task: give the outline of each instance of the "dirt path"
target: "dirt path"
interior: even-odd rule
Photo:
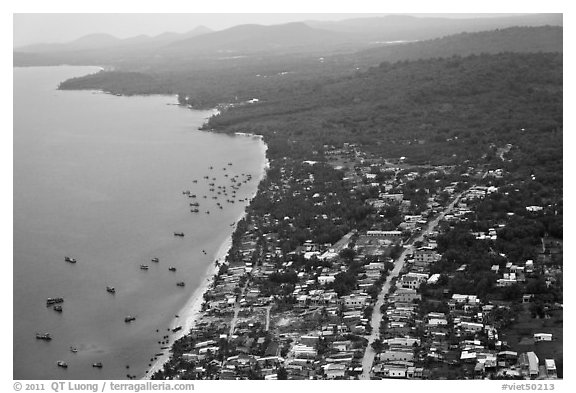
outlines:
[[[236,323],[237,323],[239,313],[241,308],[240,303],[240,301],[244,296],[246,289],[247,288],[249,283],[249,279],[248,279],[242,288],[235,303],[234,308],[234,314],[231,320],[230,324],[229,337],[233,335]]]
[[[267,331],[269,330],[270,320],[270,315],[271,307],[273,306],[269,305],[271,306],[266,307],[266,324],[265,331]]]

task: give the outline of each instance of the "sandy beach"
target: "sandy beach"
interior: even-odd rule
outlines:
[[[232,235],[236,230],[238,222],[246,217],[246,211],[245,209],[235,221],[230,234],[218,249],[214,256],[213,261],[218,261],[219,263],[211,263],[207,268],[203,279],[188,301],[178,314],[179,318],[174,318],[170,325],[172,329],[177,326],[182,326],[182,330],[174,334],[170,338],[170,347],[176,341],[187,334],[202,317],[201,307],[204,300],[203,296],[212,284],[215,276],[218,272],[220,264],[225,262],[227,256],[232,245]],[[163,365],[169,360],[171,352],[168,352],[158,358],[147,371],[148,371],[143,377],[143,379],[148,379],[158,371],[162,369]],[[263,164],[258,183],[265,179],[266,174],[270,167],[270,163],[266,153],[268,147],[265,143],[264,148],[265,159]],[[255,137],[261,139],[264,138],[260,135],[244,133],[235,133],[240,136]],[[257,189],[249,199],[247,206],[249,206],[253,199],[257,195],[258,191]]]
[[[203,295],[210,287],[219,269],[219,265],[224,262],[232,245],[232,235],[235,231],[238,223],[247,215],[244,211],[235,221],[232,231],[226,240],[221,245],[215,255],[213,260],[219,262],[219,264],[213,263],[209,265],[202,281],[198,288],[194,292],[186,304],[178,314],[179,318],[174,318],[170,326],[173,328],[177,326],[182,326],[182,330],[174,334],[170,338],[170,346],[176,341],[187,334],[202,317],[201,307],[204,300]],[[156,360],[142,379],[148,379],[158,371],[162,369],[163,365],[170,359],[170,352],[167,352]],[[266,164],[264,168],[263,177],[268,167],[268,162],[266,159]],[[256,195],[255,193],[250,200]]]
[[[188,301],[178,314],[179,318],[174,318],[170,326],[173,328],[177,326],[182,326],[182,330],[170,336],[170,346],[176,341],[187,334],[193,328],[195,324],[201,317],[201,308],[203,301],[203,295],[209,288],[213,281],[214,275],[217,274],[219,268],[215,263],[211,263],[207,268],[201,283],[197,289],[193,293]],[[156,372],[162,369],[163,365],[170,359],[170,351],[157,359],[144,377],[144,379],[148,379]],[[223,262],[231,247],[232,243],[232,233],[217,251],[215,255],[214,261]]]

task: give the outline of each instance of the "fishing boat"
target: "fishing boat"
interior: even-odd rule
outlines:
[[[175,285],[182,287],[186,286],[185,285],[185,283],[183,282],[179,282]]]
[[[148,270],[149,268],[149,266],[147,265],[140,265],[140,269],[143,270]]]
[[[57,366],[63,368],[67,368],[68,366],[66,362],[62,361],[57,361]]]
[[[107,292],[114,294],[115,294],[116,291],[114,287],[107,286],[106,288]]]
[[[184,237],[184,233],[182,232],[174,232],[174,236]]]
[[[98,368],[102,368],[103,366],[102,362],[95,362],[97,363],[93,363],[92,366],[93,367]]]
[[[157,262],[159,262],[159,258],[155,257],[150,260],[153,262],[159,263]]]
[[[174,272],[176,271],[176,268],[172,266],[167,270]]]
[[[46,302],[47,306],[49,306],[55,304],[61,303],[65,300],[63,298],[59,297],[55,298],[47,298]]]
[[[62,312],[63,310],[62,306],[60,305],[54,305],[53,310],[58,312]]]
[[[73,353],[77,353],[78,351],[79,350],[75,347],[71,346],[70,349],[71,352]]]
[[[50,334],[49,333],[39,334],[41,333],[36,333],[36,339],[38,339],[48,341],[52,340],[52,338]]]
[[[76,263],[78,261],[74,258],[71,258],[66,256],[65,259],[66,262],[72,263]]]
[[[124,320],[126,322],[124,323],[129,323],[133,321],[135,321],[136,318],[132,316],[126,316]]]

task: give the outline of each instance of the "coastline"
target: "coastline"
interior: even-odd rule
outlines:
[[[266,178],[267,172],[270,168],[270,162],[266,154],[268,147],[264,142],[264,159],[257,187],[254,193],[250,198],[243,212],[237,218],[234,222],[233,229],[214,255],[213,262],[207,268],[200,284],[192,294],[187,302],[177,314],[179,318],[174,318],[171,322],[171,327],[182,326],[182,330],[174,334],[170,338],[170,349],[167,353],[157,358],[141,379],[149,379],[158,371],[162,369],[164,365],[171,357],[171,349],[174,342],[189,334],[190,331],[203,316],[201,310],[204,299],[204,295],[214,283],[214,278],[218,273],[220,265],[225,261],[232,247],[232,240],[237,228],[237,224],[246,217],[247,213],[246,208],[249,207],[258,192],[258,188],[261,182]],[[259,135],[244,133],[235,133],[239,136],[257,137],[263,141],[263,136]]]
[[[19,340],[21,336],[15,335],[12,339],[23,349],[32,348],[23,352],[30,354],[30,359],[23,355],[14,361],[13,372],[26,378],[32,376],[39,379],[56,378],[62,370],[53,366],[54,359],[60,359],[67,362],[72,366],[67,373],[74,372],[74,378],[78,377],[91,379],[95,376],[109,378],[108,373],[114,378],[124,379],[127,371],[131,374],[137,374],[136,378],[142,378],[145,371],[149,369],[148,363],[157,366],[156,362],[161,366],[172,354],[167,348],[162,350],[155,342],[151,345],[141,344],[141,338],[148,340],[149,333],[140,331],[138,325],[134,328],[111,329],[109,334],[101,333],[111,325],[106,323],[106,319],[102,319],[103,330],[96,327],[91,330],[98,323],[92,323],[91,319],[100,312],[109,316],[112,321],[121,320],[129,311],[117,311],[115,307],[100,307],[100,296],[102,296],[102,304],[112,304],[114,297],[105,293],[101,295],[97,280],[91,278],[87,280],[89,289],[94,289],[98,297],[92,297],[90,292],[82,287],[84,277],[77,277],[79,269],[69,268],[63,268],[56,261],[61,259],[59,256],[62,251],[59,246],[52,250],[48,249],[48,254],[52,253],[57,255],[57,258],[45,258],[54,262],[48,270],[61,271],[63,277],[69,274],[75,278],[65,281],[71,285],[57,288],[58,292],[54,292],[52,282],[44,286],[35,284],[35,289],[45,292],[40,295],[42,297],[58,295],[62,295],[67,298],[74,294],[74,299],[69,308],[65,309],[65,318],[60,318],[56,312],[46,316],[42,315],[38,316],[37,321],[30,317],[32,329],[28,329],[28,324],[18,329],[19,333],[31,331],[33,334],[23,334],[22,345]],[[225,223],[219,233],[219,238],[217,242],[211,241],[210,249],[206,248],[209,254],[204,256],[204,263],[194,267],[194,275],[188,280],[193,280],[197,285],[190,285],[187,292],[180,296],[177,304],[169,308],[157,305],[164,304],[165,298],[162,294],[173,291],[169,285],[167,290],[160,290],[156,303],[153,295],[151,300],[144,302],[134,295],[139,288],[138,284],[139,280],[132,280],[132,271],[126,272],[126,277],[122,276],[124,272],[123,265],[112,273],[103,270],[105,274],[101,275],[108,284],[122,285],[120,302],[116,301],[116,304],[123,302],[128,298],[126,307],[130,307],[130,312],[135,313],[132,309],[133,304],[141,306],[143,310],[139,315],[149,312],[153,315],[163,313],[161,325],[169,336],[170,342],[165,345],[170,348],[173,341],[188,332],[189,326],[197,326],[197,320],[206,315],[200,311],[204,300],[203,296],[207,289],[213,284],[212,275],[218,271],[214,264],[214,257],[221,259],[225,258],[231,245],[229,235],[233,234],[236,229],[236,225],[230,226],[236,217],[242,213],[252,195],[257,191],[256,184],[262,176],[265,158],[265,145],[241,138],[234,140],[226,135],[213,133],[214,136],[221,136],[222,144],[235,143],[246,147],[250,146],[250,155],[239,154],[238,157],[247,157],[246,161],[235,161],[231,155],[230,158],[240,170],[251,173],[253,177],[249,185],[244,187],[243,194],[249,198],[239,206],[237,201],[236,210],[226,214]],[[181,140],[181,134],[185,134],[188,139],[199,138],[210,139],[211,137],[197,130],[213,116],[219,112],[216,108],[202,112],[198,112],[175,107],[175,96],[161,94],[154,97],[145,95],[135,98],[144,102],[149,113],[154,114],[153,110],[158,107],[160,112],[165,118],[161,124],[172,125],[171,119],[175,118],[174,124],[179,127],[177,132],[173,134],[173,140]],[[63,103],[74,104],[84,97],[93,105],[81,105],[86,108],[94,106],[95,110],[101,108],[94,105],[102,103],[103,108],[112,107],[124,112],[124,105],[138,113],[140,105],[132,104],[134,100],[125,100],[131,96],[116,97],[96,91],[81,91],[77,93],[59,92],[55,93]],[[51,96],[57,83],[62,80],[72,72],[71,76],[86,73],[85,68],[66,67],[61,69],[55,69],[51,67],[44,70],[39,70],[38,77],[46,77],[45,85],[41,84],[34,87]],[[59,225],[59,228],[64,228],[62,238],[71,239],[70,245],[65,245],[67,252],[86,261],[101,252],[100,247],[86,248],[79,242],[75,242],[76,238],[65,233],[65,225]],[[57,344],[64,342],[77,346],[83,356],[75,356],[69,349],[67,345],[54,345],[54,340],[51,346],[45,345],[33,339],[30,343],[29,336],[33,337],[34,331],[39,330],[49,332],[59,339]],[[34,310],[37,305],[33,295],[29,297],[19,296],[20,299],[26,299],[21,309]],[[114,250],[106,253],[106,260],[112,260],[118,252],[115,247],[103,247],[104,250]],[[157,352],[167,354],[159,362],[155,360],[151,362],[146,358]],[[97,194],[86,195],[97,203],[104,203],[104,195]],[[96,361],[102,361],[106,368],[103,372],[90,367]],[[105,236],[102,241],[116,244],[121,237],[117,236]],[[194,259],[192,255],[185,251],[179,254],[183,261]],[[77,264],[82,269],[96,269],[97,264],[81,264]],[[169,332],[165,329],[182,325],[182,330],[175,332]],[[116,338],[116,334],[128,336],[121,341],[111,341]],[[185,173],[192,171],[181,165],[177,169]],[[180,219],[182,214],[179,210],[174,212],[176,219]],[[30,274],[40,281],[43,275],[39,274]],[[62,107],[63,112],[75,106],[67,105]],[[211,158],[209,156],[199,161],[208,163]],[[160,211],[161,218],[166,218],[165,211]],[[35,319],[38,313],[26,313],[28,317],[33,314]],[[19,321],[27,322],[27,318],[19,317]],[[157,130],[149,129],[150,134],[157,133]],[[122,234],[132,234],[132,231],[122,231]],[[137,145],[151,146],[153,144],[141,143]],[[75,325],[76,322],[82,323],[86,321],[86,325]],[[156,288],[152,291],[146,291],[147,296],[154,292]],[[130,366],[130,370],[123,371],[126,365]],[[88,127],[76,127],[82,130],[88,130]],[[31,261],[44,258],[26,258]],[[167,230],[168,234],[173,229],[171,225]],[[189,155],[189,148],[182,154]],[[89,68],[90,72],[96,72],[95,68]],[[160,203],[160,210],[164,209],[164,204]],[[155,248],[154,240],[149,248]],[[126,352],[129,356],[138,355],[130,358],[125,357]],[[152,236],[146,236],[147,239],[156,239]],[[132,340],[141,345],[132,345]],[[121,318],[116,318],[115,313],[120,314]],[[89,320],[83,317],[89,313]],[[132,258],[124,255],[121,259]],[[176,179],[178,190],[180,181]],[[37,363],[38,367],[28,367]],[[147,153],[141,157],[150,157]],[[79,200],[87,194],[81,194]],[[21,249],[28,251],[28,246]],[[51,102],[61,102],[58,100],[51,100]],[[142,183],[147,187],[148,181]],[[87,114],[92,115],[90,108]],[[137,118],[145,118],[144,114]],[[43,97],[39,94],[33,97]],[[129,206],[135,206],[131,201]],[[42,220],[46,222],[53,222],[50,220]],[[148,350],[154,348],[154,353]],[[60,195],[59,189],[55,194]],[[69,196],[76,196],[70,192]],[[149,276],[142,275],[144,279]],[[44,78],[38,81],[44,82]],[[150,161],[148,158],[142,161]],[[26,244],[24,238],[22,244]],[[107,282],[116,280],[119,282]],[[27,305],[34,301],[33,305]],[[41,311],[46,307],[40,307]],[[178,314],[179,318],[173,318]],[[21,358],[27,360],[21,362]],[[57,197],[56,202],[61,200]],[[35,243],[42,245],[39,241]],[[144,131],[149,130],[143,127]],[[248,163],[243,166],[244,162]],[[128,250],[125,254],[129,254]]]
[[[215,276],[218,272],[219,268],[215,263],[211,263],[207,268],[203,276],[201,283],[192,294],[187,302],[177,314],[179,318],[174,318],[170,325],[173,327],[182,326],[182,330],[170,337],[171,342],[170,347],[176,341],[189,333],[189,332],[202,316],[201,308],[203,301],[203,296],[212,284]],[[147,371],[142,379],[148,379],[156,372],[162,369],[163,365],[171,358],[171,352],[169,351],[157,359]],[[224,262],[232,245],[232,237],[233,231],[220,246],[215,255],[214,261]],[[244,212],[240,219],[246,214]]]

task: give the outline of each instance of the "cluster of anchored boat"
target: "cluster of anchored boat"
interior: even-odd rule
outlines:
[[[53,298],[47,298],[46,303],[47,307],[52,306],[55,311],[59,312],[63,312],[62,303],[64,302],[64,298],[60,297]],[[41,340],[47,341],[51,341],[52,337],[50,333],[36,333],[36,339]],[[61,368],[68,368],[68,364],[66,362],[59,360],[56,365]],[[77,263],[77,259],[65,256],[64,261],[75,264]],[[103,367],[103,362],[97,362],[92,364],[92,367],[99,368]],[[111,293],[115,293],[115,288],[107,285],[106,290]],[[72,345],[69,350],[73,353],[77,353],[78,349]]]
[[[210,196],[214,201],[226,197],[225,201],[232,204],[236,202],[248,201],[248,198],[239,199],[236,194],[243,184],[247,183],[252,180],[252,174],[230,175],[225,172],[224,177],[228,179],[231,184],[225,185],[216,185],[217,177],[204,176],[204,180],[208,182],[209,191],[208,195],[202,195],[205,200]],[[54,310],[61,313],[63,310],[62,304],[64,301],[63,297],[47,298],[46,304],[49,308],[51,305]],[[189,203],[192,213],[200,213],[200,204],[197,200],[197,195],[188,190],[182,193],[195,201]],[[52,341],[52,336],[48,333],[36,333],[36,340]],[[169,349],[169,336],[165,335],[159,344],[164,345],[161,349]],[[124,323],[130,323],[136,320],[136,316],[128,315],[124,319]],[[116,294],[116,287],[106,285],[106,291],[111,294]],[[66,256],[64,261],[75,265],[78,261],[74,258]],[[59,360],[57,366],[63,368],[69,368],[66,362]],[[178,326],[168,330],[174,333],[182,330],[182,326]],[[140,269],[145,271],[149,270],[149,265],[145,264],[140,264]],[[103,367],[102,362],[92,363],[92,367],[99,368]],[[179,237],[185,237],[184,232],[174,232],[174,236]],[[161,262],[159,257],[153,257],[150,262],[157,263]],[[179,281],[175,284],[179,287],[185,287],[185,281]],[[71,346],[70,350],[73,354],[78,352],[77,347]],[[163,353],[157,353],[150,361],[156,360]],[[223,209],[223,205],[219,201],[215,204],[219,209]],[[171,266],[167,269],[172,272],[176,272],[176,267]],[[199,180],[193,180],[193,183],[197,184]],[[230,161],[227,166],[233,166]],[[208,168],[214,170],[213,165]],[[226,166],[221,169],[227,171]],[[210,214],[209,209],[204,212]],[[203,254],[206,255],[206,251],[202,250]],[[131,380],[133,376],[128,375]]]
[[[52,306],[54,310],[61,313],[63,310],[62,303],[64,303],[64,298],[60,297],[46,298],[46,306],[48,307]],[[51,341],[52,337],[50,333],[36,333],[36,340]],[[124,323],[129,323],[136,320],[136,317],[129,315],[124,318]],[[57,366],[63,368],[68,368],[68,364],[66,362],[59,360],[57,362]],[[76,264],[77,263],[77,259],[65,256],[65,262]],[[106,290],[108,293],[115,294],[117,290],[112,286],[106,286]],[[97,362],[92,364],[93,367],[98,368],[103,368],[103,362]],[[73,353],[77,353],[78,349],[72,345],[69,350]],[[151,259],[152,262],[158,263],[161,261],[157,256]],[[180,281],[175,284],[180,287],[186,286],[183,281]],[[148,265],[140,265],[140,269],[144,270],[148,270]],[[167,270],[174,272],[177,270],[174,266],[170,266]],[[172,330],[175,332],[183,328],[180,326]]]
[[[237,199],[236,192],[240,189],[242,185],[252,180],[252,175],[243,173],[240,175],[229,176],[229,174],[225,172],[224,176],[232,183],[227,186],[225,185],[216,185],[217,177],[211,177],[207,175],[202,178],[208,182],[210,195],[205,195],[201,196],[206,200],[210,196],[211,199],[216,200],[226,197],[226,202],[232,204],[238,201],[247,201],[247,198]],[[189,204],[192,213],[199,213],[200,203],[196,201]],[[186,190],[182,193],[192,199],[196,199],[197,195],[192,193],[190,190]],[[223,205],[219,202],[215,202],[218,209],[223,209]],[[174,235],[179,236],[184,236],[183,232],[175,232]],[[193,183],[197,184],[198,180],[194,178]],[[223,167],[221,170],[226,171],[227,167]],[[209,169],[214,170],[214,166],[210,166]],[[205,213],[210,214],[210,210],[206,210]],[[233,166],[230,161],[227,166]]]
[[[143,264],[141,264],[140,267],[141,270],[149,270],[149,265]],[[160,262],[160,259],[156,257],[152,258],[151,257],[151,262],[158,263]],[[171,265],[168,269],[169,271],[174,272],[176,271],[176,267],[172,266]],[[178,281],[177,286],[184,286],[184,284],[183,282],[179,282]],[[178,236],[184,236],[183,232],[182,234],[178,234]]]
[[[57,361],[57,366],[63,368],[68,368],[68,364],[66,362],[62,361]],[[92,367],[98,368],[102,368],[103,366],[102,362],[96,362],[92,364]]]

